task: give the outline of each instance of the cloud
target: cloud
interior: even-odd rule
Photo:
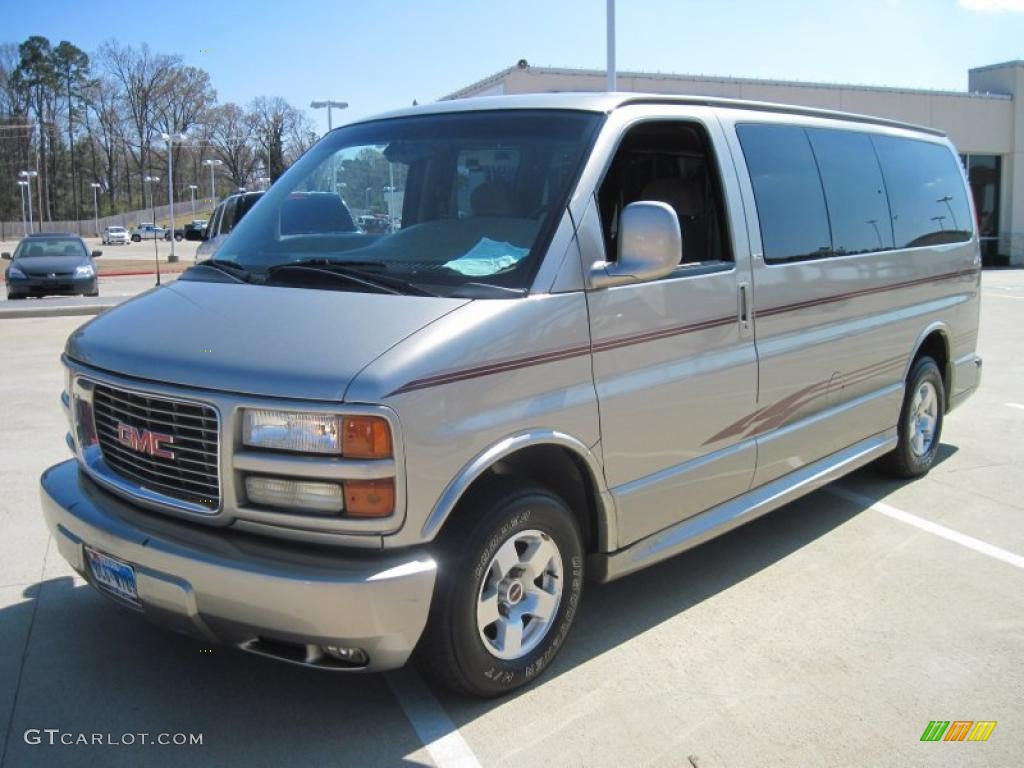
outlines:
[[[1024,12],[1024,0],[958,0],[958,6],[972,11],[991,12],[997,13],[1006,11],[1011,12]]]

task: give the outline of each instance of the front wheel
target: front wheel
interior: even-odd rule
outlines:
[[[132,235],[130,239],[131,239],[131,241],[136,243],[141,242],[141,236],[137,235]]]
[[[898,426],[898,443],[894,450],[882,458],[881,467],[890,474],[900,477],[911,478],[926,474],[934,464],[939,448],[944,415],[945,391],[942,375],[936,362],[930,357],[922,357],[914,363],[909,375]]]
[[[485,697],[499,696],[531,681],[545,669],[562,646],[575,618],[583,584],[584,554],[579,525],[565,502],[544,487],[511,478],[501,478],[464,501],[466,527],[457,529],[440,545],[438,579],[431,616],[416,656],[428,677],[453,690]]]

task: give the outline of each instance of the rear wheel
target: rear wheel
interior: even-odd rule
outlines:
[[[880,465],[885,471],[896,476],[910,478],[926,474],[934,464],[939,448],[944,411],[945,395],[943,379],[937,364],[931,357],[922,357],[915,362],[909,374],[899,421],[897,447],[880,461]]]
[[[131,237],[131,241],[136,243],[141,242],[141,236],[137,235],[132,235]]]
[[[437,586],[429,622],[417,652],[418,662],[428,676],[450,689],[486,697],[501,695],[528,682],[546,668],[563,644],[575,617],[583,582],[583,547],[579,527],[571,511],[560,498],[541,486],[511,478],[494,481],[465,501],[472,515],[455,522],[465,522],[441,543]]]

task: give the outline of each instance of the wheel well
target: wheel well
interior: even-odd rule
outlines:
[[[598,517],[598,502],[594,479],[584,460],[572,451],[557,445],[536,445],[527,447],[503,457],[477,477],[470,486],[466,489],[445,525],[449,526],[457,519],[471,512],[471,505],[463,503],[475,495],[474,491],[493,477],[498,475],[522,477],[544,486],[560,497],[573,513],[579,523],[586,553],[597,552],[600,543],[601,529]]]
[[[916,352],[912,365],[918,360],[926,356],[931,357],[936,363],[942,375],[946,401],[944,410],[948,410],[950,393],[951,375],[948,345],[945,335],[940,330],[934,330],[926,337]]]

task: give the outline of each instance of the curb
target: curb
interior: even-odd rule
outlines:
[[[6,309],[0,310],[0,320],[11,319],[19,319],[37,317],[58,317],[89,316],[96,315],[108,309],[115,307],[119,303],[104,303],[75,306],[31,308]]]

